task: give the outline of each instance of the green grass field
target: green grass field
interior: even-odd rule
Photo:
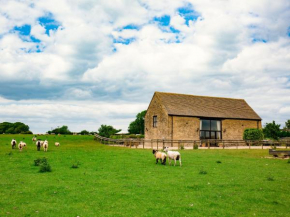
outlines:
[[[49,142],[48,152],[36,152],[36,146],[31,142],[32,135],[20,135],[14,136],[17,141],[23,140],[29,145],[21,152],[17,149],[12,150],[10,143],[13,135],[0,135],[0,216],[124,216],[284,216],[289,216],[290,193],[290,164],[286,160],[262,158],[268,155],[268,150],[185,150],[181,151],[183,167],[156,164],[151,150],[132,149],[106,146],[94,141],[92,136],[38,136],[43,139],[47,138]],[[34,160],[39,157],[47,157],[53,172],[39,173],[39,167],[34,166]],[[54,147],[55,140],[61,143],[60,147]],[[72,168],[73,164],[79,162],[79,168]]]

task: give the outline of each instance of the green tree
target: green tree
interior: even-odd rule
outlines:
[[[71,134],[70,129],[69,131],[68,126],[63,126],[59,128],[57,128],[51,131],[51,133],[59,134],[66,135]]]
[[[98,134],[101,136],[105,137],[110,138],[110,136],[115,134],[121,131],[121,129],[118,130],[113,127],[109,125],[101,125],[101,126],[98,130]]]
[[[89,133],[89,131],[85,130],[83,130],[79,133],[82,135],[88,135]]]
[[[144,121],[146,113],[146,110],[145,110],[141,112],[136,115],[136,119],[132,122],[130,124],[128,128],[128,132],[131,134],[144,134]]]
[[[285,124],[285,128],[289,130],[290,130],[290,119],[286,121]]]
[[[273,123],[266,123],[265,128],[264,126],[263,132],[266,138],[271,138],[277,140],[279,137],[280,129],[280,125],[275,123],[275,121],[271,122]]]
[[[18,122],[14,123],[4,122],[2,123],[0,123],[0,134],[6,133],[13,134],[25,133],[30,132],[29,130],[29,126],[24,124],[25,123]]]

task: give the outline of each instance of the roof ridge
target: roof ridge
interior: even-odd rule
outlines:
[[[163,92],[155,91],[155,93],[160,94],[165,94],[176,95],[191,96],[199,97],[212,98],[227,99],[241,100],[245,101],[244,99],[236,98],[234,98],[221,97],[209,96],[195,95],[189,94],[173,93],[167,92]]]

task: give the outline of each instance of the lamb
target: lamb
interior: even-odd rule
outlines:
[[[37,149],[37,151],[40,151],[40,149],[43,145],[44,142],[39,139],[36,143]]]
[[[33,142],[37,140],[38,139],[34,136],[32,139]]]
[[[21,141],[20,142],[18,145],[19,150],[22,151],[23,147],[26,147],[26,143]]]
[[[169,159],[169,165],[171,165],[171,160],[174,160],[175,164],[174,162],[174,167],[176,164],[176,160],[179,160],[180,166],[182,165],[181,160],[181,154],[177,151],[169,151],[169,147],[165,147],[164,150],[167,154]]]
[[[48,141],[46,139],[43,144],[44,151],[47,152],[48,146]]]
[[[60,146],[60,143],[59,142],[55,142],[55,146]]]
[[[166,159],[167,155],[164,153],[157,150],[155,150],[153,149],[152,153],[153,153],[156,159],[156,163],[157,165],[159,158],[161,162],[164,166],[166,163]]]
[[[11,144],[13,150],[15,148],[17,143],[15,139],[12,139]]]

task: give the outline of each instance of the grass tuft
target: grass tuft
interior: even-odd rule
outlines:
[[[11,151],[6,154],[10,156],[13,155],[13,152]]]
[[[274,177],[270,175],[270,176],[267,177],[267,180],[270,181],[274,181]]]
[[[78,162],[76,163],[74,163],[71,168],[75,168],[73,169],[78,168],[79,168],[80,163]]]
[[[203,169],[202,168],[199,172],[199,174],[206,175],[204,174],[208,174],[206,173],[208,172]]]
[[[215,162],[219,164],[221,163],[223,163],[219,160]]]

